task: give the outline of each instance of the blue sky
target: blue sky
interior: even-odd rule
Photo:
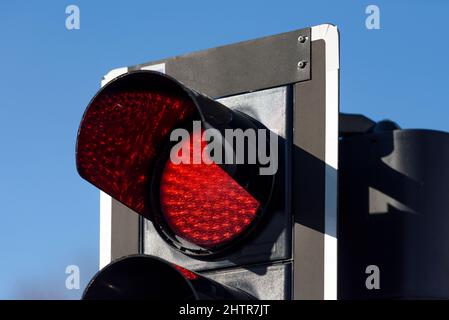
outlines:
[[[86,105],[97,90],[102,76],[113,68],[129,65],[329,22],[339,26],[341,37],[341,111],[362,113],[376,120],[391,118],[406,128],[428,128],[449,131],[449,110],[447,101],[449,65],[449,48],[447,19],[449,14],[449,2],[443,0],[413,1],[262,1],[126,1],[121,4],[109,1],[75,1],[1,1],[0,6],[0,152],[0,299],[41,298],[79,298],[82,290],[65,290],[66,266],[72,264],[80,266],[82,288],[98,268],[98,190],[77,176],[74,153],[77,128]],[[80,7],[81,29],[69,31],[65,27],[65,8],[72,3]],[[365,9],[370,3],[380,7],[381,30],[365,29]]]

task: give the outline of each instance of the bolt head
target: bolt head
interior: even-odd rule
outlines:
[[[299,69],[304,69],[306,67],[307,63],[306,61],[299,61],[297,65]]]
[[[308,37],[306,36],[300,35],[298,38],[298,42],[303,43],[305,43],[307,41]]]

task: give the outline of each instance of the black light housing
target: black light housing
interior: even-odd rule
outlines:
[[[227,142],[225,133],[226,129],[256,130],[266,128],[256,120],[240,112],[231,110],[218,102],[187,87],[173,78],[159,72],[142,70],[130,72],[116,78],[101,89],[88,105],[79,128],[76,151],[77,167],[79,173],[82,177],[144,217],[153,221],[159,234],[176,248],[188,254],[197,255],[207,255],[216,254],[238,242],[258,223],[270,200],[275,178],[274,175],[261,175],[259,159],[254,164],[220,163],[212,171],[217,175],[209,174],[210,168],[203,167],[203,172],[192,164],[191,170],[195,178],[200,171],[204,176],[200,182],[206,186],[197,191],[189,176],[185,176],[182,183],[193,186],[186,192],[196,192],[185,197],[191,202],[197,197],[197,207],[192,210],[186,203],[182,210],[188,208],[192,214],[203,208],[205,203],[209,201],[210,228],[204,220],[202,212],[192,224],[187,218],[188,227],[176,226],[168,219],[161,198],[161,184],[164,167],[169,160],[169,152],[174,143],[169,138],[172,130],[189,127],[189,123],[195,120],[201,121],[202,129],[216,129],[221,136],[223,154]],[[247,219],[240,212],[242,208],[233,208],[227,205],[227,201],[243,205],[252,199],[258,203],[247,209]],[[256,150],[261,143],[265,144],[265,150],[269,150],[270,135],[267,129],[265,141],[257,141],[257,146],[251,145],[252,150]],[[212,195],[221,195],[222,199],[208,199],[202,191],[213,189]],[[211,231],[220,220],[225,225],[232,224],[228,229]],[[233,216],[217,217],[224,209]],[[246,139],[245,159],[248,159],[249,143]],[[203,225],[198,231],[189,227]],[[232,154],[235,158],[235,143]]]
[[[247,300],[254,298],[248,294],[238,289],[221,284],[198,274],[153,256],[145,255],[131,255],[114,261],[97,273],[90,282],[83,293],[82,300],[188,300],[231,299]]]

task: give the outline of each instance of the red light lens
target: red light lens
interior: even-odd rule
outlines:
[[[172,163],[169,158],[162,172],[160,187],[160,199],[163,215],[169,227],[174,234],[192,243],[204,248],[210,249],[228,242],[244,232],[255,219],[260,203],[232,178],[219,166],[215,163],[207,164],[203,162],[199,164]],[[200,152],[194,148],[194,139],[201,147],[201,153],[206,146],[205,142],[201,141],[201,134],[193,134],[190,140],[183,142],[190,145],[180,149],[177,157],[183,158],[182,149],[189,149],[191,159],[193,159],[193,152]]]
[[[152,91],[136,91],[123,89],[102,92],[93,100],[85,114],[79,130],[77,149],[77,167],[81,176],[102,190],[137,212],[147,217],[150,217],[147,200],[149,185],[148,181],[151,176],[150,170],[155,158],[159,155],[160,149],[167,138],[172,128],[194,114],[195,108],[190,99]]]
[[[198,275],[193,272],[178,265],[174,264],[172,264],[184,277],[185,278],[189,280],[194,280],[198,279]]]

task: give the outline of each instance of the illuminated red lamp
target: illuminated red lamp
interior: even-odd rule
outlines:
[[[224,244],[242,233],[254,220],[260,207],[260,203],[242,187],[217,164],[203,161],[198,164],[191,163],[187,164],[182,163],[176,164],[169,159],[166,163],[161,177],[160,188],[160,201],[163,215],[170,229],[178,236],[201,247],[210,249]],[[193,159],[194,139],[199,140],[197,144],[202,146],[197,152],[203,153],[206,144],[201,142],[201,134],[193,134],[190,141],[185,141],[190,147],[180,149],[190,150],[190,159]],[[177,157],[183,157],[180,150]]]

